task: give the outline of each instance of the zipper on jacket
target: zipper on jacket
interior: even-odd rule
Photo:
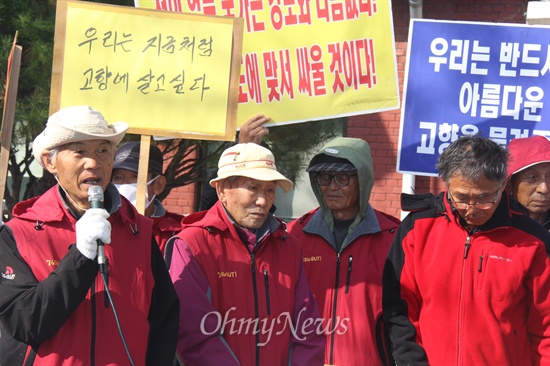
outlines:
[[[251,264],[252,282],[253,286],[254,304],[255,317],[258,321],[258,328],[259,326],[259,316],[258,301],[258,297],[256,281],[256,268],[255,253],[251,253]],[[255,341],[256,347],[255,345],[256,365],[259,366],[260,364],[260,349],[258,345],[260,342],[260,334],[259,329],[255,329]]]
[[[482,271],[483,261],[484,257],[482,254],[479,258],[478,271],[479,272],[481,273]]]
[[[91,313],[92,323],[91,333],[90,356],[90,365],[93,366],[95,365],[95,359],[96,325],[96,285],[94,280],[91,289]]]
[[[348,262],[347,275],[346,280],[346,284],[345,293],[348,294],[349,292],[350,281],[352,268],[352,256],[350,255]]]
[[[471,236],[469,235],[466,240],[464,247],[464,252],[462,265],[461,272],[459,290],[458,319],[457,330],[457,356],[456,363],[461,365],[462,361],[462,342],[463,344],[462,336],[463,332],[462,327],[463,323],[464,299],[465,286],[466,276],[467,260],[469,251],[471,246]]]
[[[267,314],[267,315],[271,315],[270,308],[270,301],[269,286],[268,271],[266,270],[263,271],[264,277],[265,290],[266,296]]]
[[[335,324],[337,306],[338,290],[339,281],[340,255],[341,255],[339,251],[337,255],[336,266],[336,272],[334,290],[333,308],[331,320],[331,327],[335,327]],[[329,364],[333,364],[334,354],[334,349],[335,333],[334,329],[331,329],[331,337],[329,355]]]
[[[464,249],[464,253],[463,257],[465,260],[468,256],[469,251],[471,244],[470,245],[471,239],[471,238],[469,235],[466,240],[465,246]]]

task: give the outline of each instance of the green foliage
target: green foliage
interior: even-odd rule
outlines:
[[[17,128],[12,139],[12,145],[24,144],[33,138],[42,128],[48,114],[50,84],[53,50],[54,23],[51,19],[55,19],[55,1],[32,1],[28,0],[18,1],[7,0],[0,9],[1,28],[0,39],[0,77],[6,81],[7,59],[17,32],[17,44],[22,46],[22,55],[16,111],[16,117],[18,121],[25,121],[27,128]],[[1,84],[3,88],[2,99],[5,91],[5,85]]]
[[[296,183],[299,174],[304,171],[309,162],[303,157],[318,150],[321,143],[331,138],[335,137],[337,126],[343,121],[340,119],[327,120],[285,125],[270,128],[270,130],[267,141],[276,159],[278,169],[289,179]]]
[[[4,195],[7,204],[10,209],[19,199],[22,189],[23,177],[27,176],[29,180],[25,190],[25,198],[36,194],[41,185],[29,169],[33,160],[32,153],[32,142],[36,134],[42,130],[48,115],[51,72],[52,65],[55,10],[55,0],[3,0],[0,6],[0,80],[2,80],[1,108],[3,113],[6,75],[8,58],[17,33],[17,45],[22,46],[22,54],[19,77],[14,130],[10,152],[8,169],[12,179],[11,186],[7,186]],[[18,151],[19,155],[19,162],[16,157]],[[48,177],[39,182],[43,183]]]

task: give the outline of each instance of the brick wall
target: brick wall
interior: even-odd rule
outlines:
[[[370,203],[376,208],[394,216],[400,217],[399,197],[402,189],[402,175],[396,172],[397,151],[400,119],[400,110],[387,112],[350,117],[347,121],[347,136],[362,138],[370,143],[375,167],[375,186],[372,192]],[[527,1],[517,0],[432,0],[423,2],[423,19],[479,21],[484,22],[513,23],[525,24],[525,14],[527,10]],[[403,96],[403,85],[410,14],[408,0],[394,0],[392,3],[398,74],[400,85],[400,96]],[[164,203],[169,210],[185,214],[193,212],[194,205],[195,187],[191,185],[173,190]],[[436,177],[427,177],[417,176],[415,180],[415,191],[419,193],[431,192],[436,193],[444,189],[442,182]]]
[[[196,184],[192,184],[177,188],[172,190],[168,196],[163,202],[163,204],[168,211],[169,211],[186,215],[194,212],[195,194]]]
[[[195,205],[197,188],[197,184],[193,183],[180,187],[171,190],[170,194],[164,199],[162,203],[168,211],[185,215],[195,212]],[[169,163],[172,157],[168,156],[169,157],[165,157],[165,165],[164,170]],[[194,152],[187,157],[190,158],[195,158]]]

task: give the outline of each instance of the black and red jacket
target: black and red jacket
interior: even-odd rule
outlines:
[[[0,228],[0,322],[2,326],[0,341],[0,364],[13,365],[23,364],[52,365],[125,365],[129,363],[117,326],[111,305],[105,295],[104,283],[98,273],[98,263],[82,255],[76,247],[75,218],[68,212],[56,186],[41,196],[19,203],[14,209],[14,218]],[[109,220],[112,226],[111,243],[105,246],[105,253],[109,261],[108,284],[130,354],[136,364],[169,364],[174,356],[177,334],[179,302],[172,285],[162,257],[152,236],[152,221],[138,214],[128,201],[119,198],[113,187],[106,192],[106,208],[111,214]],[[116,205],[111,199],[115,193]]]
[[[395,361],[399,365],[527,365],[550,364],[550,261],[546,251],[550,243],[550,235],[543,227],[512,206],[505,191],[492,217],[483,225],[470,232],[461,225],[460,216],[450,205],[445,193],[436,196],[430,194],[414,196],[403,195],[403,209],[411,212],[401,224],[385,265],[383,280],[383,300],[384,316],[389,327]]]

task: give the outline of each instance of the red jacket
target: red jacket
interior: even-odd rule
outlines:
[[[323,365],[323,338],[315,332],[314,326],[308,326],[306,319],[317,319],[318,311],[308,286],[302,264],[300,248],[296,240],[284,230],[284,224],[270,215],[268,219],[270,230],[250,252],[243,240],[252,245],[255,238],[244,238],[245,230],[239,233],[224,211],[223,205],[219,201],[209,210],[190,215],[183,220],[183,228],[174,243],[173,250],[166,249],[172,280],[181,299],[193,299],[193,301],[182,301],[178,353],[186,364],[235,365],[287,365],[289,361],[294,365]]]
[[[445,192],[436,197],[430,195],[414,196],[403,195],[404,199],[418,200],[404,210],[413,210],[403,222],[390,251],[384,273],[384,314],[390,328],[394,356],[397,364],[432,365],[550,365],[550,261],[544,247],[550,245],[550,234],[540,225],[526,216],[510,208],[505,191],[500,203],[490,220],[471,234],[461,225],[458,213],[452,211]]]
[[[382,321],[382,271],[386,257],[399,224],[399,220],[369,207],[367,218],[355,228],[353,234],[355,238],[339,252],[322,235],[330,233],[319,208],[315,209],[289,224],[288,229],[302,244],[304,261],[307,277],[325,323],[326,337],[325,364],[344,365],[377,365],[388,364],[389,347],[385,341],[385,334]]]
[[[4,271],[0,283],[0,319],[6,332],[2,332],[2,342],[6,342],[9,335],[20,342],[28,344],[25,359],[39,365],[125,365],[129,363],[113,314],[113,310],[107,299],[102,279],[98,274],[98,262],[87,259],[76,249],[75,218],[67,212],[56,186],[40,197],[19,203],[14,209],[14,218],[6,224],[7,230],[2,230],[0,240],[0,269]],[[177,328],[178,300],[171,284],[162,258],[152,242],[152,224],[150,220],[138,214],[130,203],[124,200],[121,207],[111,211],[110,222],[112,226],[111,244],[105,245],[105,253],[109,263],[108,284],[131,356],[136,364],[141,364],[168,361],[173,358]],[[5,360],[10,365],[15,364],[15,358]],[[12,276],[5,276],[5,272],[11,272]]]
[[[163,216],[157,217],[150,217],[153,221],[153,233],[160,249],[162,254],[164,255],[164,250],[167,242],[171,237],[175,235],[181,231],[181,220],[183,219],[183,215],[178,214],[170,212],[166,212]]]

